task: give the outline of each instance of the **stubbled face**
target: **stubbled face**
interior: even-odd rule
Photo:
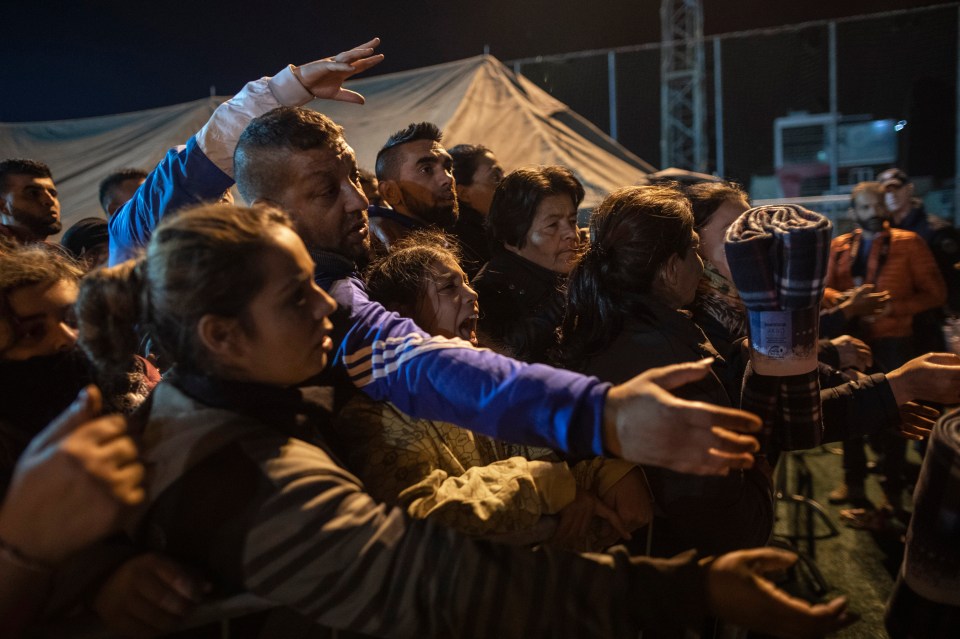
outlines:
[[[359,173],[353,149],[341,139],[333,148],[321,148],[289,153],[285,166],[288,177],[286,187],[279,196],[277,204],[291,216],[297,232],[309,250],[323,250],[339,254],[352,260],[360,260],[368,257],[370,249],[367,220],[367,200],[363,193],[359,180]]]
[[[57,190],[52,179],[14,174],[7,177],[7,183],[4,192],[0,194],[0,219],[6,224],[18,227],[30,234],[33,238],[40,240],[60,232],[62,227],[60,215],[61,209]]]
[[[468,186],[458,186],[457,193],[459,200],[467,204],[479,212],[485,215],[489,213],[493,197],[497,186],[504,176],[504,171],[493,154],[487,150],[477,164],[477,167],[472,178],[472,183]]]
[[[459,213],[455,182],[452,171],[452,159],[448,152],[438,143],[430,140],[418,140],[396,147],[399,154],[399,169],[397,179],[391,180],[396,187],[391,204],[397,211],[447,230],[456,223]]]
[[[106,210],[108,217],[113,215],[127,202],[132,199],[138,188],[146,180],[143,178],[130,178],[123,181],[111,189],[109,193],[109,199],[106,204]]]
[[[73,309],[78,293],[78,285],[75,281],[63,279],[52,283],[40,283],[19,288],[9,293],[7,298],[14,322],[14,342],[2,352],[2,359],[20,361],[36,357],[48,356],[74,348],[78,334]]]
[[[252,300],[247,310],[252,328],[250,333],[238,329],[238,347],[236,359],[228,362],[228,368],[237,379],[275,385],[288,386],[302,382],[318,374],[325,367],[332,344],[329,334],[333,326],[328,317],[336,308],[336,302],[315,283],[313,275],[314,265],[301,239],[290,229],[278,225],[272,233],[275,249],[262,253],[260,266],[265,278],[265,285]]]
[[[913,184],[909,183],[905,184],[889,183],[884,189],[884,203],[887,209],[893,213],[904,213],[909,209],[913,192]]]
[[[879,193],[864,191],[857,194],[853,202],[853,214],[856,221],[863,229],[869,232],[877,232],[881,230],[883,226],[883,221],[887,215],[882,199]]]
[[[423,283],[422,294],[417,307],[414,320],[421,328],[431,334],[445,337],[458,337],[470,341],[474,346],[478,346],[476,330],[479,312],[478,295],[469,284],[467,276],[457,264],[451,260],[434,262],[427,278]]]
[[[577,212],[574,202],[568,195],[554,194],[543,198],[538,205],[530,228],[526,236],[526,241],[522,249],[506,245],[507,249],[540,266],[559,273],[568,274],[572,269],[576,261],[579,247],[579,234],[577,226]]]
[[[729,226],[744,212],[749,209],[749,205],[745,200],[738,199],[725,201],[698,231],[700,240],[699,254],[704,259],[712,263],[719,273],[732,282],[732,278],[726,258],[724,247],[724,237]]]

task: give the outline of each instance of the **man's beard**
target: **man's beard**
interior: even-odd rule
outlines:
[[[459,209],[458,202],[455,198],[451,204],[443,205],[428,206],[418,201],[406,201],[407,207],[411,214],[430,224],[445,230],[451,229],[456,223],[459,217]]]
[[[883,228],[884,219],[878,216],[873,216],[860,222],[861,226],[865,230],[873,233],[880,232]]]
[[[33,235],[44,239],[61,231],[62,227],[62,223],[59,218],[52,221],[39,220],[33,216],[25,213],[17,209],[13,209],[10,214],[18,224],[29,231]]]

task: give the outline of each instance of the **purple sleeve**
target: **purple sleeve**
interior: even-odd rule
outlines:
[[[574,456],[604,455],[602,440],[603,407],[610,385],[593,378],[543,365],[521,363],[488,350],[473,348],[467,341],[428,336],[412,322],[369,300],[358,282],[348,277],[336,283],[330,290],[338,303],[351,309],[351,325],[337,351],[334,362],[344,365],[352,382],[372,398],[391,402],[404,412],[415,417],[448,421],[498,439],[559,450]]]
[[[110,254],[109,263],[114,265],[134,256],[138,249],[146,245],[154,229],[164,215],[184,207],[206,201],[215,200],[235,182],[205,156],[195,136],[190,138],[185,146],[179,146],[170,150],[135,193],[133,198],[122,207],[109,221]]]

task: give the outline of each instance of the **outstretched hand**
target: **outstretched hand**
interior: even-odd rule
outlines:
[[[909,401],[919,400],[948,405],[960,404],[960,356],[952,353],[928,353],[911,360],[886,375],[899,406]]]
[[[901,420],[896,433],[905,439],[916,440],[923,440],[929,436],[937,420],[941,415],[940,411],[930,407],[912,402],[908,402],[899,407]]]
[[[317,98],[329,99],[361,104],[365,101],[362,95],[342,87],[343,83],[352,76],[367,70],[380,63],[385,57],[381,54],[374,55],[374,50],[380,43],[380,38],[375,38],[370,41],[347,51],[293,68],[293,72],[304,87]]]
[[[725,475],[730,469],[747,468],[753,465],[752,453],[760,449],[756,438],[741,433],[758,432],[761,427],[760,418],[740,410],[680,399],[670,394],[669,390],[700,379],[709,374],[712,358],[697,362],[650,369],[629,381],[611,388],[606,401],[604,419],[604,444],[608,451],[631,462],[657,466],[681,472],[705,475]]]
[[[738,625],[772,636],[801,639],[819,637],[838,630],[856,621],[858,617],[846,610],[847,600],[841,596],[825,604],[811,604],[791,596],[778,588],[762,575],[788,568],[798,559],[794,554],[771,548],[758,548],[729,553],[719,557],[709,565],[707,577],[707,597],[711,614]]]
[[[123,505],[135,505],[144,499],[144,491],[140,484],[144,471],[133,442],[126,434],[126,421],[119,415],[98,417],[102,405],[100,391],[94,386],[88,386],[71,406],[33,440],[18,462],[0,514],[0,537],[32,558],[51,565],[58,563],[72,552],[115,530]]]

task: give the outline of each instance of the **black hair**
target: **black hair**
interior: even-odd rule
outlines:
[[[524,247],[527,235],[533,222],[537,208],[543,199],[552,195],[566,195],[570,197],[575,209],[579,207],[585,195],[583,186],[570,170],[561,166],[538,166],[518,169],[507,175],[496,188],[486,222],[488,236],[494,245],[506,244],[520,249]]]
[[[479,163],[487,153],[491,153],[490,149],[482,145],[460,144],[448,150],[453,160],[453,172],[455,181],[458,186],[470,186],[473,182],[473,178]]]
[[[567,286],[567,308],[560,330],[560,358],[567,366],[576,367],[583,364],[585,359],[603,350],[616,338],[622,327],[624,314],[642,315],[648,311],[638,297],[650,292],[656,277],[669,258],[675,254],[684,259],[691,247],[694,222],[689,202],[678,189],[660,185],[622,188],[609,195],[596,209],[590,219],[591,242],[570,274]]]
[[[390,136],[387,141],[377,154],[375,166],[375,170],[378,180],[394,179],[399,169],[397,165],[397,154],[394,150],[398,147],[411,142],[421,140],[427,140],[440,143],[443,135],[442,131],[435,124],[428,122],[411,123],[411,124]]]
[[[460,255],[456,240],[439,230],[421,230],[410,234],[392,245],[389,253],[377,260],[369,267],[366,277],[367,289],[370,299],[378,302],[388,309],[410,316],[419,303],[425,282],[433,264],[439,261],[452,260],[459,265]]]
[[[727,201],[748,201],[748,195],[739,184],[731,182],[704,182],[688,186],[683,190],[684,194],[690,201],[695,222],[695,228],[699,229],[703,227],[717,210]]]
[[[123,168],[111,173],[100,182],[98,199],[104,211],[106,211],[109,203],[109,199],[110,191],[128,180],[142,180],[147,177],[148,172],[139,168]]]
[[[38,178],[48,178],[52,180],[52,174],[49,167],[45,163],[30,159],[18,159],[8,159],[0,162],[0,192],[5,192],[7,188],[7,178],[12,175],[26,175]]]
[[[320,148],[338,150],[343,141],[343,129],[329,118],[318,112],[298,107],[279,107],[251,120],[239,138],[234,154],[234,169],[236,184],[241,195],[248,203],[259,199],[276,200],[287,183],[286,156],[292,153]]]

